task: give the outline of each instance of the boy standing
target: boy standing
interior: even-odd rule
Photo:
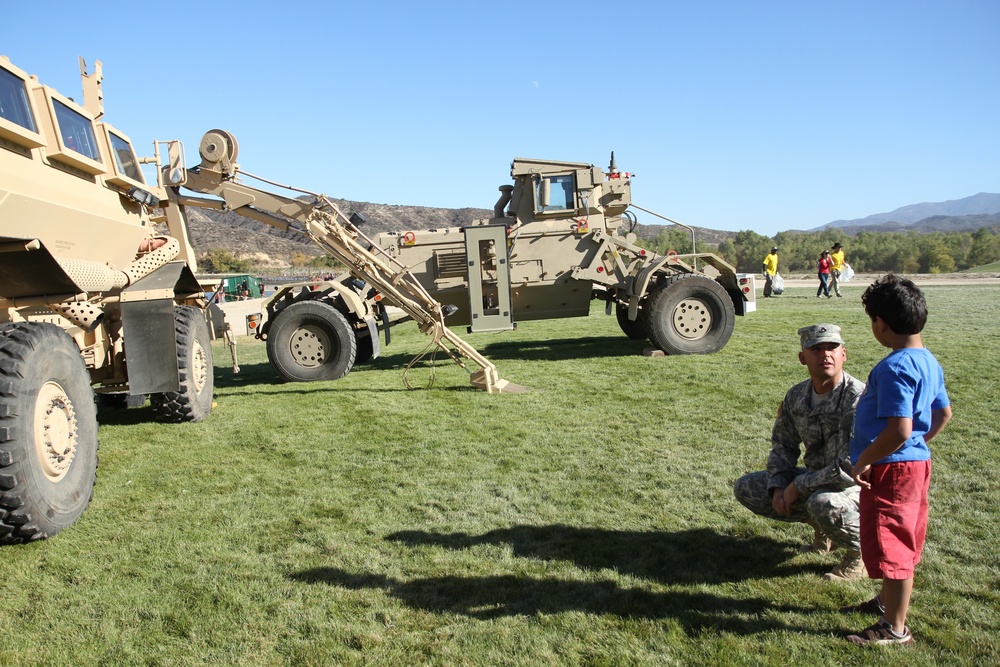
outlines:
[[[881,591],[874,599],[841,610],[881,614],[877,623],[847,638],[855,644],[909,644],[914,642],[906,623],[915,566],[920,560],[926,532],[931,461],[927,443],[943,429],[952,415],[941,366],[932,354],[924,348],[920,334],[928,316],[923,294],[910,280],[889,274],[870,285],[861,298],[871,322],[872,334],[880,344],[893,350],[870,371],[866,390],[858,403],[850,447],[853,479],[861,486],[860,505],[861,526],[860,537],[862,556],[870,577],[882,579]]]

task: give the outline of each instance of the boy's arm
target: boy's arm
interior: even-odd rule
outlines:
[[[863,450],[852,470],[852,476],[856,483],[867,489],[872,488],[869,481],[871,465],[894,452],[902,446],[910,436],[912,432],[912,418],[906,417],[890,417],[886,427],[867,448]],[[938,430],[942,429],[944,424],[942,423]]]
[[[950,405],[932,411],[932,419],[930,429],[924,436],[924,441],[928,442],[941,431],[950,420],[952,416],[952,410]]]

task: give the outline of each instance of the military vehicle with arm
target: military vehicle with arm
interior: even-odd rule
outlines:
[[[723,348],[733,332],[735,317],[756,309],[752,279],[737,275],[733,266],[711,253],[657,255],[636,245],[634,208],[676,224],[681,224],[632,204],[630,174],[618,171],[612,154],[608,174],[588,163],[514,159],[511,169],[514,185],[503,185],[492,218],[477,220],[464,227],[383,233],[373,237],[382,250],[408,267],[435,300],[457,306],[448,324],[467,324],[471,332],[511,330],[521,321],[589,315],[592,300],[604,301],[608,314],[614,311],[622,331],[633,340],[647,339],[668,354],[713,353]]]

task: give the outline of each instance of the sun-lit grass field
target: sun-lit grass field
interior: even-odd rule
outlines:
[[[944,366],[956,417],[932,446],[934,464],[928,544],[918,572],[910,619],[915,646],[857,649],[842,638],[871,621],[836,608],[872,597],[875,582],[829,583],[820,578],[840,557],[798,554],[810,529],[757,519],[734,501],[730,485],[740,474],[764,467],[774,412],[787,387],[806,376],[797,359],[797,327],[827,320],[845,327],[849,372],[863,378],[882,354],[859,303],[863,285],[849,284],[842,299],[815,299],[814,288],[792,288],[737,322],[731,343],[716,355],[650,358],[597,307],[589,318],[522,323],[517,332],[466,337],[496,364],[503,378],[532,388],[526,395],[485,395],[469,387],[467,373],[445,358],[438,361],[432,389],[407,391],[401,370],[428,342],[412,323],[398,326],[382,357],[333,383],[281,384],[268,366],[262,344],[240,339],[240,374],[232,375],[225,347],[215,344],[217,409],[198,424],[156,425],[149,407],[101,412],[101,460],[94,502],[77,524],[50,540],[1,550],[0,665],[670,665],[674,664],[871,665],[997,664],[1000,653],[1000,357],[995,340],[1000,316],[1000,286],[926,287],[931,316],[923,338]],[[430,369],[422,363],[410,375],[411,384],[426,383]]]

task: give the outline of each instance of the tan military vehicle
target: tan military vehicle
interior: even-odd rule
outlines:
[[[733,267],[712,253],[656,255],[636,245],[632,228],[636,219],[630,207],[675,222],[631,203],[631,175],[617,171],[613,153],[608,173],[587,163],[514,159],[511,170],[515,185],[503,185],[493,218],[477,220],[461,228],[382,233],[373,238],[386,253],[409,268],[434,299],[458,308],[448,319],[449,325],[468,324],[470,332],[510,330],[520,321],[589,315],[592,299],[604,301],[609,315],[613,309],[623,332],[633,340],[647,339],[668,354],[711,353],[723,349],[733,332],[735,317],[755,310],[755,297],[751,279],[737,275]]]
[[[193,273],[194,257],[184,228],[171,224],[169,236],[157,236],[153,228],[166,191],[146,182],[130,139],[104,119],[100,62],[89,75],[81,60],[85,103],[78,104],[0,56],[0,543],[15,543],[53,535],[72,523],[88,507],[96,475],[98,441],[94,391],[111,404],[149,396],[157,420],[171,422],[200,420],[211,412],[213,392],[212,353],[204,312],[204,293]]]
[[[445,311],[402,264],[383,253],[359,227],[364,220],[356,214],[346,215],[326,196],[278,184],[243,171],[237,162],[238,144],[234,136],[218,128],[205,133],[199,145],[200,164],[186,170],[177,160],[183,153],[176,142],[169,142],[170,163],[161,173],[170,202],[164,210],[168,219],[182,220],[188,207],[228,210],[280,229],[302,232],[326,252],[341,261],[348,270],[333,280],[284,285],[264,303],[268,315],[256,336],[266,341],[267,356],[273,368],[288,381],[336,380],[350,372],[354,365],[378,356],[380,324],[388,344],[390,324],[384,302],[397,306],[427,334],[433,337],[433,347],[444,351],[456,362],[469,370],[472,385],[491,393],[520,391],[522,387],[499,378],[495,366],[444,325]],[[279,194],[248,184],[250,180],[293,191],[293,195]],[[467,368],[463,357],[480,367],[476,372]]]
[[[494,366],[444,326],[442,309],[402,266],[376,254],[373,243],[325,196],[283,197],[240,183],[236,139],[222,129],[207,132],[199,147],[202,163],[186,170],[183,146],[177,141],[154,142],[155,157],[138,159],[129,138],[104,120],[101,64],[89,75],[81,59],[85,103],[78,104],[0,56],[0,545],[53,536],[78,518],[89,504],[96,477],[98,440],[94,395],[119,404],[148,395],[157,419],[174,422],[203,420],[212,410],[214,381],[205,292],[194,276],[195,259],[187,234],[186,206],[226,209],[280,228],[301,231],[351,269],[335,281],[286,286],[267,303],[268,318],[262,333],[272,365],[285,379],[302,381],[343,377],[357,361],[378,355],[378,320],[387,324],[382,296],[404,310],[457,364],[468,358],[481,369],[469,372],[472,385],[492,393],[521,389],[499,377]],[[146,183],[140,164],[156,164],[157,184]],[[216,199],[183,195],[182,187]],[[157,235],[153,228],[164,222],[169,234]]]

